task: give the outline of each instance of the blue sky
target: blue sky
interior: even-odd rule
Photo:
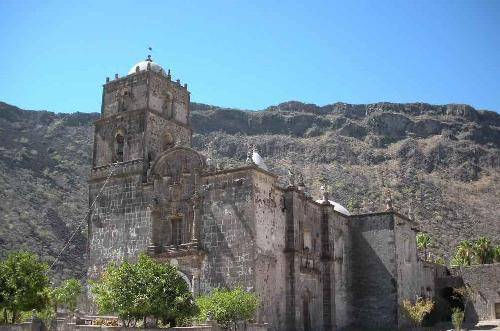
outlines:
[[[189,86],[192,101],[222,106],[257,110],[289,100],[298,100],[322,105],[339,101],[351,103],[392,102],[467,103],[479,109],[500,110],[500,1],[378,1],[178,1],[21,1],[0,0],[0,100],[28,109],[44,109],[57,112],[96,111],[100,110],[101,90],[106,76],[125,75],[133,64],[145,58],[148,44],[153,47],[153,58]]]

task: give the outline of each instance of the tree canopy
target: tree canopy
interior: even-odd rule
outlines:
[[[28,252],[22,251],[9,254],[6,260],[0,262],[0,304],[4,311],[10,311],[12,315],[12,323],[16,322],[19,317],[19,313],[25,311],[29,311],[33,309],[42,310],[47,307],[49,300],[48,294],[49,280],[46,274],[48,268],[47,264],[40,262],[36,254]]]
[[[82,293],[82,286],[79,280],[73,279],[69,279],[64,281],[61,285],[51,290],[50,295],[53,306],[56,311],[58,306],[63,306],[72,312],[76,309],[78,296]]]
[[[500,245],[493,246],[490,239],[485,237],[480,237],[479,239],[471,241],[469,240],[464,240],[458,244],[454,257],[451,264],[459,266],[469,266],[473,264],[487,264],[496,262],[500,262]]]
[[[125,261],[119,265],[111,264],[98,281],[91,283],[91,290],[101,313],[116,313],[126,326],[141,320],[145,321],[146,317],[151,317],[175,324],[184,319],[195,315],[197,311],[188,286],[175,267],[168,264],[157,262],[143,253],[135,263]]]
[[[424,259],[427,260],[428,258],[428,248],[431,246],[432,242],[430,235],[422,232],[417,234],[416,239],[418,249],[423,251],[424,255]]]
[[[247,321],[252,319],[259,305],[259,301],[255,293],[244,291],[242,288],[238,287],[232,290],[226,289],[215,289],[208,295],[197,298],[197,303],[200,309],[200,320],[204,321],[208,319],[215,320],[222,328],[227,329],[239,321]]]

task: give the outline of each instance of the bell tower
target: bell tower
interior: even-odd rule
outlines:
[[[109,262],[133,259],[141,252],[145,252],[155,239],[152,229],[159,226],[155,220],[157,201],[168,205],[159,211],[165,213],[175,206],[175,216],[183,222],[174,223],[178,228],[167,230],[178,234],[176,243],[190,239],[189,233],[193,231],[193,207],[187,203],[176,205],[171,201],[160,198],[165,194],[158,186],[159,173],[166,177],[171,176],[176,179],[176,183],[182,183],[182,190],[176,186],[176,191],[192,195],[195,174],[185,175],[192,167],[186,166],[194,164],[199,167],[203,164],[203,160],[199,159],[190,148],[192,133],[189,118],[190,95],[186,84],[182,85],[179,80],[173,81],[169,70],[165,70],[149,57],[134,65],[125,77],[116,76],[111,81],[108,77],[103,85],[101,115],[95,123],[93,158],[91,173],[89,179],[89,205],[92,209],[88,222],[88,232],[89,244],[88,248],[89,264],[88,274],[90,278],[97,277]],[[186,164],[182,176],[178,174],[178,164]]]
[[[180,80],[172,81],[170,70],[166,71],[149,56],[146,60],[139,62],[130,69],[127,76],[121,78],[116,74],[113,80],[106,78],[106,82],[103,87],[101,116],[95,124],[93,167],[100,167],[115,163],[125,163],[133,161],[144,160],[146,170],[152,161],[163,151],[175,146],[181,146],[190,147],[192,131],[189,121],[189,108],[190,94],[187,88],[187,84],[181,85]]]

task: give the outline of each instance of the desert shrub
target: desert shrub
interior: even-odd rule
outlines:
[[[238,287],[232,290],[226,289],[215,289],[208,295],[197,298],[197,303],[200,309],[200,313],[198,319],[201,321],[205,321],[208,319],[215,320],[223,329],[227,329],[234,325],[239,321],[247,321],[252,319],[259,305],[259,301],[255,293],[244,291],[242,288]]]
[[[458,308],[453,308],[452,317],[452,322],[455,328],[455,330],[460,331],[464,318],[464,311]]]
[[[413,302],[407,299],[403,300],[402,304],[402,308],[405,314],[414,326],[421,326],[423,320],[425,316],[429,314],[432,310],[434,306],[434,303],[432,299],[428,299],[419,297]]]

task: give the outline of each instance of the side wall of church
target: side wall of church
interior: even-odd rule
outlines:
[[[295,276],[294,277],[294,297],[295,329],[299,331],[306,330],[319,330],[323,329],[324,316],[323,305],[323,288],[322,275],[325,271],[323,263],[320,261],[321,255],[323,234],[322,223],[322,211],[321,207],[305,197],[303,193],[293,191],[293,201],[294,233],[295,251],[293,263]],[[305,248],[310,245],[309,249]]]
[[[355,215],[350,217],[350,234],[351,248],[349,253],[350,265],[349,275],[351,279],[348,290],[351,294],[351,326],[363,329],[376,328],[397,328],[397,276],[394,229],[394,221],[390,213]]]
[[[202,178],[203,201],[201,210],[200,241],[200,246],[207,253],[202,263],[200,278],[200,292],[205,293],[217,287],[230,287],[241,286],[245,289],[255,289],[255,262],[254,258],[256,233],[254,211],[252,174],[247,170],[231,172],[222,172],[206,176]]]
[[[97,200],[89,220],[89,268],[88,276],[93,279],[101,273],[109,262],[135,259],[139,253],[145,251],[150,241],[150,233],[151,221],[148,201],[151,194],[150,186],[142,184],[142,162],[134,162],[117,166],[114,176],[110,179]],[[91,204],[103,185],[106,177],[110,170],[110,166],[94,172],[90,181],[89,196]]]
[[[338,330],[341,330],[348,326],[350,321],[349,316],[349,306],[350,298],[348,290],[349,286],[350,278],[348,277],[350,268],[350,260],[348,257],[351,247],[349,227],[349,219],[337,212],[330,212],[329,218],[330,240],[333,240],[334,277],[335,313],[335,323]]]
[[[398,289],[398,308],[404,299],[409,299],[414,300],[418,296],[422,296],[426,295],[426,289],[424,286],[424,270],[422,264],[418,258],[415,232],[411,229],[411,225],[408,221],[397,215],[393,215],[395,223],[394,227],[396,250],[397,279]],[[400,325],[408,324],[403,311],[399,308],[398,319]]]
[[[256,278],[256,291],[261,301],[261,306],[259,310],[258,317],[258,322],[267,322],[272,326],[272,330],[282,330],[285,326],[285,312],[286,308],[285,285],[285,281],[286,263],[284,254],[285,242],[285,214],[283,208],[283,191],[275,187],[275,178],[254,170],[254,178],[253,183],[255,214],[256,238],[255,242]]]

